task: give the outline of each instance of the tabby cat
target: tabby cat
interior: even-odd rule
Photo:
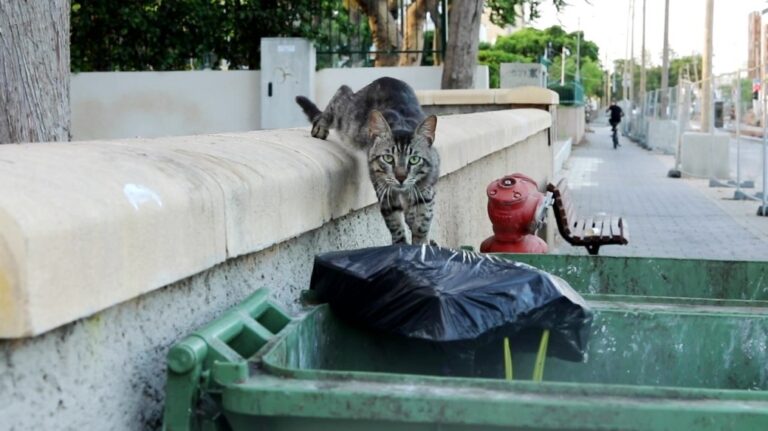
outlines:
[[[437,119],[434,115],[425,116],[413,90],[408,84],[397,79],[385,77],[376,80],[356,93],[345,85],[339,88],[324,111],[320,111],[316,105],[305,97],[297,96],[296,101],[312,123],[311,136],[326,140],[330,129],[335,129],[345,141],[367,150],[370,179],[377,195],[381,213],[391,234],[393,244],[407,243],[405,223],[410,227],[412,244],[426,244],[433,216],[436,183],[439,176],[439,156],[433,146]]]

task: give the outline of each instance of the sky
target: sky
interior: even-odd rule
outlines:
[[[613,60],[628,57],[629,13],[630,0],[568,0],[569,5],[558,14],[549,1],[542,2],[541,17],[529,25],[538,28],[544,28],[554,25],[561,25],[569,32],[582,28],[585,38],[596,43],[600,49],[601,61],[612,67]],[[746,67],[747,55],[748,13],[768,8],[767,0],[714,0],[713,61],[713,70],[715,74],[727,73]],[[670,6],[669,31],[669,46],[678,57],[702,52],[704,43],[705,0],[669,0]],[[664,0],[646,0],[646,48],[650,56],[647,61],[660,66],[663,46],[664,14]],[[642,42],[642,0],[635,0],[635,55],[639,62]],[[768,22],[768,15],[763,22]]]

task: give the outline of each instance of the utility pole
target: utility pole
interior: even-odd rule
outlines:
[[[580,83],[581,82],[580,71],[580,42],[581,38],[580,21],[580,17],[577,22],[578,22],[577,39],[577,48],[576,63],[575,80]]]
[[[667,107],[669,103],[668,84],[669,86],[669,46],[668,41],[669,19],[669,0],[665,0],[664,32],[663,41],[662,75],[661,78],[661,90],[662,94],[661,103],[661,118],[666,118],[667,114]]]
[[[693,69],[693,74],[694,82],[698,82],[700,81],[698,71],[698,64],[697,57],[695,52],[692,52],[691,54]]]
[[[631,19],[630,52],[630,61],[629,72],[630,76],[629,81],[629,92],[630,108],[634,103],[634,48],[635,19],[635,2],[631,0]]]
[[[645,41],[646,19],[646,0],[643,0],[642,7],[642,25],[641,58],[640,90],[640,99],[641,111],[644,115],[646,107],[646,50]]]
[[[624,60],[622,64],[621,76],[622,100],[628,100],[628,86],[629,78],[628,69],[629,47],[630,35],[627,31],[625,42],[625,53]],[[627,14],[626,29],[629,29],[631,26],[631,16],[632,4],[633,0],[629,0]]]
[[[610,105],[610,103],[613,98],[612,91],[613,83],[612,76],[608,68],[608,56],[606,52],[605,57],[605,62],[604,62],[606,69],[605,75],[604,90],[604,104],[606,107]],[[615,75],[615,69],[614,72]]]
[[[767,76],[768,60],[768,47],[764,42],[763,46],[764,52],[762,58],[760,70],[761,89],[760,90],[762,113],[762,120],[761,125],[763,130],[762,149],[762,183],[763,188],[762,192],[761,205],[758,209],[757,215],[762,216],[768,216],[768,123],[768,97],[766,97],[766,90],[768,86]],[[768,25],[763,26],[763,42],[768,36]],[[761,26],[762,24],[762,18],[768,11],[768,9],[764,9],[761,14]]]
[[[712,82],[712,46],[713,40],[712,36],[713,28],[713,18],[714,0],[706,0],[705,25],[705,37],[702,64],[702,98],[701,121],[701,132],[713,132],[712,115],[712,108],[713,96],[712,91],[713,87]]]

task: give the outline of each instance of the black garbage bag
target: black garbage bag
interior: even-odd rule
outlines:
[[[403,245],[371,248],[327,253],[316,256],[310,285],[320,301],[327,302],[337,316],[357,326],[400,336],[413,340],[423,340],[474,350],[503,336],[540,336],[543,329],[550,329],[549,355],[572,361],[584,361],[592,315],[584,300],[564,280],[528,265],[474,252],[436,247]],[[533,342],[524,344],[530,352],[539,345]]]

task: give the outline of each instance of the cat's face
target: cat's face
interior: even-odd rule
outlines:
[[[369,130],[370,136],[373,141],[369,151],[369,165],[373,181],[378,193],[378,188],[387,188],[400,191],[412,189],[418,183],[433,174],[437,164],[437,154],[432,145],[434,141],[437,118],[433,115],[429,116],[417,127],[413,133],[401,131],[392,131],[383,116],[377,111],[372,111],[369,121]]]

